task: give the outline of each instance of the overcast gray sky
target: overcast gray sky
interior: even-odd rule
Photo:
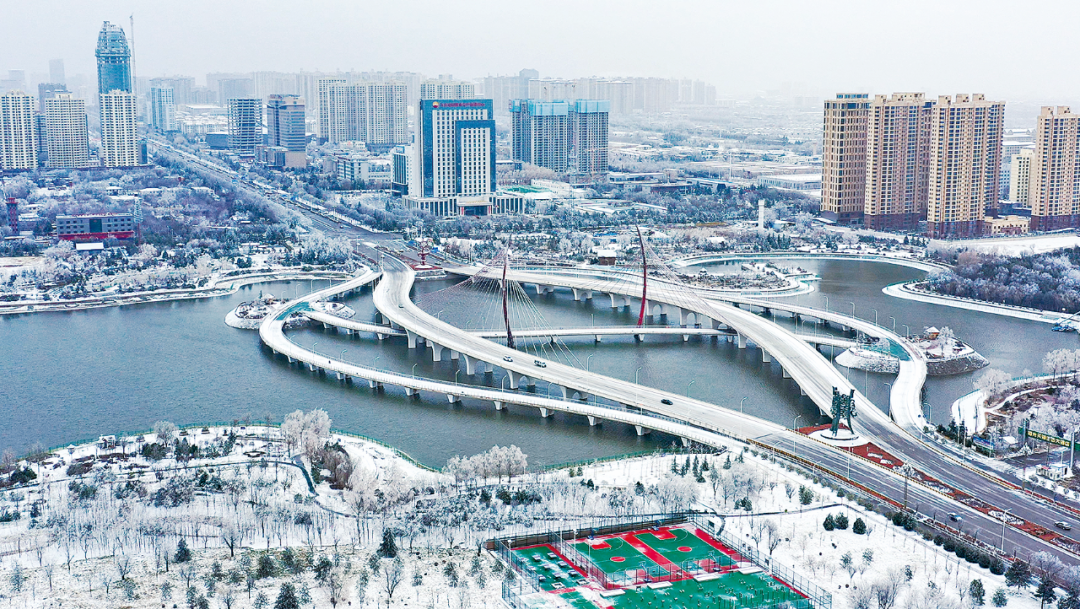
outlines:
[[[465,78],[514,73],[525,66],[538,69],[542,76],[656,76],[700,78],[716,84],[721,95],[779,88],[785,82],[804,83],[808,93],[825,95],[840,90],[875,92],[922,90],[934,95],[983,91],[993,98],[1053,104],[1080,98],[1075,31],[1080,19],[1080,2],[1065,0],[1031,3],[997,0],[887,0],[852,2],[837,0],[528,0],[101,0],[36,0],[15,4],[13,0],[0,0],[0,68],[45,73],[49,58],[64,58],[68,74],[94,74],[93,49],[102,20],[128,25],[128,15],[136,15],[137,72],[142,76],[181,74],[202,77],[212,71],[374,69],[418,71],[430,75],[449,73]]]

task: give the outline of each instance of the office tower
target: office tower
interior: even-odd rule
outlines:
[[[228,148],[241,156],[254,156],[256,146],[262,144],[262,107],[261,100],[253,98],[237,98],[228,100]]]
[[[332,143],[348,141],[363,141],[370,150],[385,151],[396,145],[408,143],[407,114],[407,86],[401,82],[345,84],[334,82],[325,84],[322,91],[324,98],[320,100],[320,109],[325,111],[325,122],[320,115],[320,124],[325,126],[326,140]]]
[[[175,106],[174,89],[170,86],[161,83],[157,78],[151,81],[150,96],[150,106],[151,124],[153,128],[163,132],[171,132],[179,130],[175,115]]]
[[[512,155],[514,159],[524,161],[568,175],[593,177],[608,172],[608,118],[611,102],[594,100],[558,101],[547,102],[535,100],[513,100],[509,105],[511,116]]]
[[[45,125],[48,160],[47,166],[51,168],[83,168],[89,166],[89,153],[87,119],[85,101],[75,98],[71,93],[60,93],[45,101]]]
[[[98,93],[108,93],[112,91],[132,92],[132,84],[130,68],[130,51],[125,34],[121,27],[106,21],[101,29],[96,50],[98,69]]]
[[[824,106],[822,160],[822,189],[821,212],[825,218],[843,224],[857,224],[862,222],[865,196],[867,140],[869,102],[867,94],[840,93],[835,99],[825,101]]]
[[[870,104],[868,114],[865,163],[866,169],[864,207],[864,222],[869,228],[888,231],[915,230],[919,222],[925,218],[928,192],[930,123],[933,102],[924,98],[923,93],[897,93],[890,96],[877,95]]]
[[[135,95],[129,92],[116,90],[99,95],[101,123],[100,127],[101,139],[100,159],[104,167],[130,167],[138,165],[140,161],[139,146],[137,135],[137,107]]]
[[[45,106],[45,100],[52,98],[58,93],[67,93],[68,91],[65,85],[53,82],[54,83],[38,83],[38,112],[44,112]]]
[[[34,169],[38,167],[38,140],[34,98],[21,91],[10,91],[0,96],[0,170]]]
[[[492,197],[496,192],[495,151],[495,129],[492,101],[485,99],[424,99],[420,102],[416,148],[417,154],[416,170],[409,185],[408,205],[415,209],[422,209],[439,216],[462,215],[488,215],[492,209]]]
[[[446,100],[471,99],[475,97],[475,87],[473,83],[461,81],[456,81],[448,79],[440,79],[438,80],[427,80],[422,83],[420,89],[420,100]]]
[[[1034,147],[1023,149],[1013,155],[1010,165],[1010,183],[1009,188],[1010,196],[1009,200],[1017,206],[1030,208],[1032,202],[1030,196],[1031,189],[1032,163],[1035,153]]]
[[[415,156],[413,146],[396,146],[391,153],[392,170],[391,189],[393,194],[397,196],[409,195],[408,187],[411,180],[411,175],[415,170]]]
[[[266,106],[267,146],[283,149],[284,153],[283,166],[289,168],[307,167],[306,147],[308,140],[306,133],[304,99],[296,95],[283,95],[271,94],[268,99]]]
[[[1036,146],[1031,164],[1031,190],[1029,195],[1032,211],[1030,229],[1036,231],[1046,231],[1080,227],[1080,114],[1072,113],[1068,106],[1043,107],[1037,120]]]
[[[967,95],[961,94],[954,97],[940,96],[932,111],[931,126],[929,186],[928,196],[927,232],[933,238],[963,238],[978,236],[982,229],[981,224],[988,212],[996,213],[999,189],[998,173],[1000,165],[1004,112],[1004,102],[990,102],[981,94]]]
[[[66,79],[63,59],[52,59],[49,63],[50,82],[62,85],[66,85]]]
[[[248,78],[226,78],[217,81],[218,98],[222,104],[227,104],[230,99],[249,99],[254,97],[254,83],[252,79]]]

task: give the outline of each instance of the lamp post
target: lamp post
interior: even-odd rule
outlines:
[[[381,356],[375,356],[375,357],[373,360],[373,368],[376,368],[376,364],[379,358],[380,360]]]
[[[1005,509],[1002,518],[1002,532],[1001,536],[1000,549],[1003,554],[1004,552],[1004,539],[1007,521],[1007,517],[1010,509]]]
[[[347,347],[346,349],[342,349],[339,355],[339,360],[343,362],[344,361],[343,358],[345,352],[347,352]]]
[[[825,312],[827,313],[829,309],[829,299],[827,295],[823,295],[825,300]]]
[[[689,398],[690,396],[690,389],[692,385],[696,383],[696,380],[692,380],[687,386],[686,396]]]
[[[740,414],[744,414],[744,405],[746,400],[748,399],[746,395],[741,399],[740,406]]]
[[[312,348],[313,354],[314,352],[317,356],[317,352],[316,347],[318,343],[318,341],[315,341],[313,344]]]
[[[895,317],[891,316],[888,317],[891,321],[892,326],[892,330],[895,334],[896,326],[896,322]]]
[[[639,377],[639,373],[642,368],[640,366],[636,369],[635,374],[635,384],[638,384]]]
[[[908,325],[904,324],[902,324],[905,329],[905,338],[908,338],[910,335],[910,330]]]
[[[797,434],[797,423],[798,419],[800,419],[802,415],[797,415],[793,421],[793,434]],[[796,439],[795,435],[793,435],[793,454],[795,454],[797,450]]]
[[[414,363],[412,367],[412,371],[410,375],[415,376],[415,369],[418,364],[419,363]]]
[[[875,315],[875,325],[878,325],[878,313],[877,309],[871,309],[874,311]]]
[[[856,317],[856,306],[854,302],[852,301],[848,303],[851,304],[852,308],[852,317]]]
[[[455,375],[454,379],[455,384],[458,384],[458,376],[460,372],[460,369],[456,369],[458,370],[455,370]]]
[[[590,370],[591,358],[596,354],[589,354],[587,358],[587,372],[591,371]]]

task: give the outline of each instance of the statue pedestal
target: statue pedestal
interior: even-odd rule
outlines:
[[[844,428],[837,429],[835,437],[830,429],[819,430],[810,434],[811,438],[839,447],[851,447],[864,445],[869,443],[869,440],[861,438],[859,435],[848,429]]]

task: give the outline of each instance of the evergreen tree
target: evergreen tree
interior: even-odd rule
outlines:
[[[285,582],[281,587],[277,598],[274,605],[274,609],[300,609],[300,603],[293,585]]]
[[[178,543],[174,559],[174,562],[181,563],[189,562],[191,560],[192,556],[191,552],[187,545],[186,540],[182,538]]]
[[[1027,563],[1021,560],[1015,560],[1010,566],[1005,575],[1007,586],[1015,588],[1022,589],[1027,587],[1031,577],[1030,567]]]
[[[679,467],[677,461],[677,457],[673,457],[671,468],[671,472],[675,474],[679,474]]]
[[[865,523],[861,518],[857,518],[854,522],[852,526],[852,532],[858,535],[866,534],[866,527]]]
[[[972,605],[977,607],[985,605],[985,589],[983,583],[978,579],[973,579],[969,585],[969,590],[971,602]]]
[[[726,470],[730,470],[732,466],[732,462],[730,456],[731,455],[728,455],[722,467]]]
[[[833,531],[836,527],[834,518],[832,514],[828,514],[823,523],[823,528],[827,531]]]
[[[393,532],[388,527],[384,532],[382,541],[378,549],[378,553],[385,558],[396,558],[398,554],[396,543]]]
[[[842,530],[846,530],[848,526],[849,522],[848,518],[845,514],[841,513],[833,520],[837,529]]]
[[[1008,598],[1005,589],[998,587],[994,593],[991,600],[993,606],[998,608],[1005,607],[1008,602]]]
[[[1034,594],[1034,598],[1040,600],[1040,608],[1043,609],[1048,604],[1053,604],[1057,597],[1054,582],[1045,575],[1039,579],[1039,584]]]

